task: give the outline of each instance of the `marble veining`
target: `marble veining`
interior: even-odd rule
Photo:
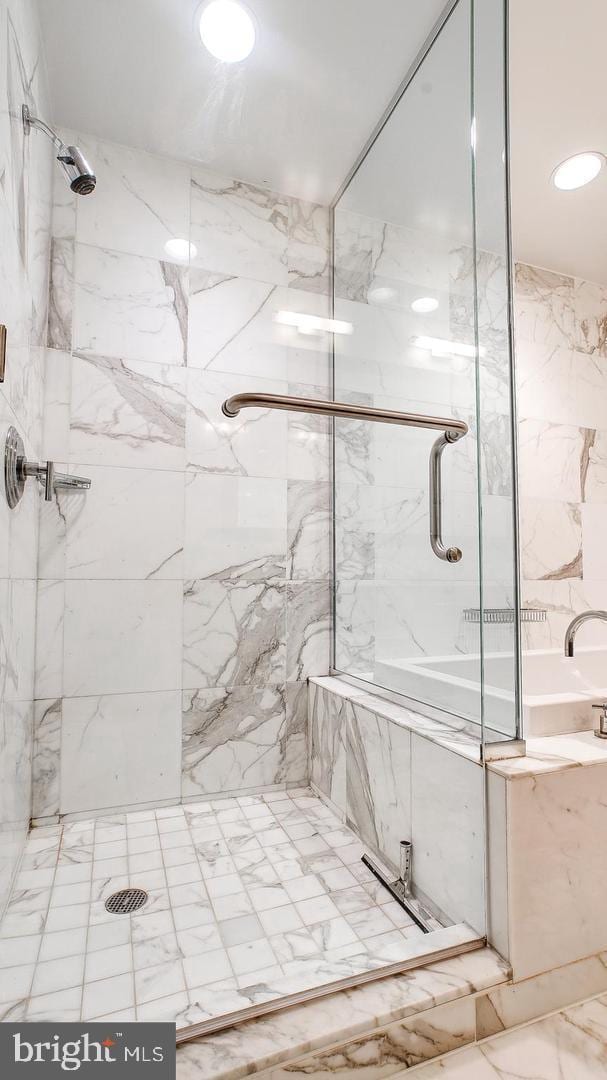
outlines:
[[[73,344],[76,352],[99,354],[127,361],[144,361],[148,363],[183,365],[186,359],[188,288],[187,269],[165,261],[157,261],[77,243],[75,261]]]
[[[525,606],[543,607],[547,612],[547,622],[524,625],[524,647],[531,648],[560,647],[567,622],[583,608],[603,607],[602,583],[603,575],[594,540],[605,489],[604,410],[607,387],[604,332],[606,295],[603,287],[519,263],[516,268],[515,299],[519,433],[519,480],[521,493],[522,595]],[[590,643],[598,635],[593,627],[588,634]]]
[[[606,1022],[607,998],[603,996],[565,1010],[515,1031],[507,1033],[420,1069],[419,1076],[425,1080],[507,1080],[513,1077],[528,1076],[538,1080],[598,1080],[605,1075],[607,1067],[607,1026]]]
[[[426,966],[401,976],[397,975],[335,994],[329,997],[239,1025],[234,1028],[178,1047],[177,1060],[179,1080],[191,1080],[204,1076],[206,1080],[239,1080],[253,1071],[256,1075],[274,1067],[288,1069],[289,1063],[304,1054],[364,1035],[375,1029],[416,1014],[422,1019],[425,1011],[434,1009],[443,1003],[458,999],[495,982],[500,983],[507,978],[507,969],[491,950],[485,949],[461,957]]]
[[[192,180],[192,238],[200,253],[197,258],[207,269],[283,284],[287,284],[287,245],[289,205],[286,197],[238,180],[227,180],[203,170],[196,170]]]

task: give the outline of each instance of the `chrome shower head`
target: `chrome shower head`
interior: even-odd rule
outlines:
[[[69,182],[71,190],[80,195],[86,195],[92,193],[96,185],[96,176],[81,150],[76,146],[63,146],[56,158],[61,164]]]
[[[31,114],[28,106],[24,104],[22,108],[22,116],[25,133],[29,134],[32,127],[39,129],[50,138],[58,152],[57,159],[61,165],[70,185],[71,190],[77,194],[86,195],[94,191],[97,180],[94,172],[81,150],[76,146],[66,146],[53,129],[43,121]]]

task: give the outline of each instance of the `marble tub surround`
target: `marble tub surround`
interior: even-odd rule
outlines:
[[[3,442],[8,426],[15,426],[22,435],[28,457],[38,459],[41,452],[44,367],[44,346],[46,338],[51,207],[52,147],[44,136],[25,137],[21,120],[21,106],[25,101],[33,112],[48,115],[49,105],[41,34],[34,0],[1,0],[0,7],[0,322],[7,326],[6,376],[0,388],[0,438]],[[34,747],[34,660],[39,492],[32,481],[16,511],[10,512],[2,495],[0,510],[0,610],[2,673],[0,694],[0,915],[5,907],[12,879],[25,842],[31,811],[32,755],[40,750]]]
[[[99,183],[93,198],[68,205],[61,185],[55,185],[51,301],[53,315],[47,339],[44,453],[64,469],[92,477],[86,497],[62,493],[41,508],[36,692],[40,750],[34,779],[36,819],[154,801],[247,792],[306,780],[306,679],[329,670],[329,438],[327,421],[252,410],[231,422],[219,410],[224,399],[241,390],[327,396],[329,338],[304,334],[275,320],[281,309],[327,315],[328,214],[326,208],[72,131],[68,133],[94,161]],[[96,756],[102,732],[110,727],[121,751],[105,769]],[[178,236],[196,247],[191,263],[170,258],[164,244]],[[142,736],[147,716],[153,719],[155,748]]]
[[[547,610],[546,623],[523,623],[523,643],[526,648],[561,648],[565,630],[572,617],[584,609],[603,607],[607,601],[604,564],[600,543],[605,517],[604,449],[605,443],[604,419],[607,400],[607,355],[603,330],[606,289],[602,286],[523,264],[517,264],[514,296],[519,450],[519,470],[523,605]],[[601,626],[587,626],[582,644],[602,644],[605,638]]]
[[[184,1029],[196,1024],[208,1028],[225,1025],[225,1019],[297,994],[325,992],[326,988],[392,971],[430,953],[481,947],[478,937],[462,924],[424,935],[361,862],[362,847],[356,836],[308,788],[104,816],[34,829],[30,835],[16,884],[0,929],[0,1018],[65,1021],[82,1019],[167,1020]],[[129,917],[106,912],[105,899],[130,884],[148,891],[147,905]]]
[[[604,891],[607,886],[604,852],[600,839],[607,824],[603,792],[607,774],[607,756],[602,744],[589,731],[529,741],[528,756],[517,761],[488,763],[489,804],[490,896],[489,939],[511,962],[516,981],[604,952],[607,947],[607,934],[602,916]]]
[[[484,809],[483,776],[478,744],[468,735],[352,687],[336,677],[311,679],[309,691],[310,757],[309,773],[312,784],[355,830],[371,854],[376,853],[396,870],[399,864],[399,841],[413,841],[413,873],[416,892],[433,908],[441,921],[464,921],[482,933],[484,929]]]
[[[431,964],[402,975],[394,975],[367,985],[360,986],[256,1020],[242,1023],[224,1032],[206,1036],[179,1046],[177,1053],[178,1080],[192,1080],[196,1077],[208,1080],[238,1080],[252,1074],[266,1075],[266,1069],[288,1068],[290,1063],[313,1051],[321,1051],[408,1018],[422,1017],[442,1006],[507,981],[508,969],[495,953],[488,949],[481,949],[467,955]]]

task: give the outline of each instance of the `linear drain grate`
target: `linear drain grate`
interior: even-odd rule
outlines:
[[[108,912],[116,914],[128,914],[141,908],[147,901],[148,895],[144,890],[136,888],[128,888],[119,891],[111,895],[105,902],[105,907]]]

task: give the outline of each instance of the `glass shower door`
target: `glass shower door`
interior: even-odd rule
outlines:
[[[462,720],[480,734],[484,718],[496,739],[516,734],[516,589],[514,525],[503,106],[503,4],[489,2],[480,21],[470,0],[459,0],[334,208],[334,313],[344,332],[335,335],[334,395],[337,400],[463,420],[469,434],[443,448],[440,465],[442,484],[442,540],[463,553],[457,562],[438,557],[430,541],[432,500],[430,457],[438,432],[348,420],[335,421],[335,669]],[[482,691],[490,676],[491,694]]]

